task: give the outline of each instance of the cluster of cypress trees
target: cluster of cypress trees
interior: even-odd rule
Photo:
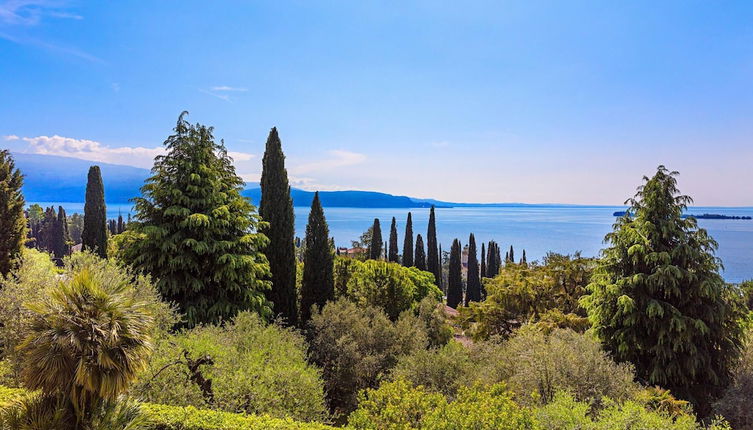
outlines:
[[[119,215],[117,219],[110,219],[107,223],[108,227],[108,231],[109,231],[111,235],[121,234],[125,231],[127,227],[127,223],[123,219],[122,215]]]
[[[486,261],[486,272],[485,277],[492,278],[498,274],[501,268],[502,262],[500,250],[499,245],[493,240],[488,243]]]
[[[69,254],[72,241],[70,236],[66,213],[62,206],[59,206],[57,212],[53,206],[49,207],[42,211],[42,208],[37,205],[32,205],[27,212],[29,232],[28,236],[30,240],[28,245],[43,251],[49,252],[58,260]]]

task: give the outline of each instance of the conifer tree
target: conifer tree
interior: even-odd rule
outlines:
[[[187,326],[226,321],[241,311],[252,310],[267,318],[272,314],[263,292],[268,286],[269,267],[265,255],[259,251],[267,244],[267,238],[256,231],[260,221],[253,205],[240,194],[245,183],[236,173],[222,141],[215,142],[212,128],[186,122],[184,112],[179,117],[174,132],[164,143],[167,154],[156,157],[151,176],[141,190],[142,197],[135,199],[136,216],[129,226],[130,239],[123,248],[122,257],[129,264],[152,275],[163,297],[177,304]]]
[[[54,223],[54,227],[52,230],[51,250],[54,257],[58,260],[69,254],[69,247],[70,237],[68,229],[66,214],[62,206],[59,206],[57,216]]]
[[[510,249],[508,255],[508,262],[511,263],[515,263],[515,259],[513,246],[511,244]]]
[[[398,244],[398,237],[397,233],[396,220],[394,216],[392,219],[390,231],[388,250],[388,261],[392,262],[399,263]]]
[[[449,263],[447,287],[447,307],[456,308],[463,302],[463,285],[462,274],[461,251],[462,246],[459,240],[455,239],[452,244]]]
[[[427,271],[426,262],[426,257],[424,247],[424,243],[421,234],[418,234],[416,238],[415,251],[414,263],[416,268],[423,271]]]
[[[485,245],[482,241],[482,245],[480,259],[480,277],[482,278],[487,277],[486,266],[486,254]]]
[[[272,303],[274,315],[280,315],[292,325],[297,324],[298,313],[296,285],[296,263],[294,239],[294,213],[288,176],[285,166],[285,158],[277,129],[273,127],[269,133],[262,163],[262,173],[260,182],[261,192],[261,200],[259,208],[259,213],[263,220],[269,223],[260,230],[269,238],[269,242],[264,251],[270,266],[272,287],[265,292],[267,299]]]
[[[412,217],[411,212],[408,212],[406,224],[404,241],[403,246],[402,264],[406,267],[414,267],[414,247],[413,240]]]
[[[125,230],[125,226],[124,221],[122,215],[119,214],[118,216],[117,223],[117,234],[120,234],[124,232]]]
[[[527,264],[526,252],[523,248],[521,261],[520,263],[525,265],[526,264]]]
[[[89,168],[84,210],[84,225],[82,233],[82,249],[90,251],[98,255],[102,258],[107,258],[107,224],[105,200],[103,183],[99,166],[94,165]]]
[[[498,275],[501,269],[502,265],[501,251],[499,246],[495,241],[495,246],[494,265],[494,269],[493,276],[494,276]]]
[[[644,183],[626,204],[631,205],[624,216],[619,218],[605,240],[608,245],[602,254],[589,286],[590,295],[583,298],[582,303],[587,309],[596,334],[608,350],[619,360],[633,362],[638,377],[650,384],[669,388],[674,395],[694,402],[700,415],[708,414],[709,398],[729,383],[731,369],[739,355],[743,340],[742,317],[744,313],[733,298],[735,293],[719,274],[721,262],[714,254],[717,244],[693,217],[684,218],[683,214],[692,198],[679,194],[676,179],[677,174],[660,165],[652,179],[644,176]]]
[[[439,244],[438,255],[438,271],[439,275],[437,283],[437,285],[441,290],[445,291],[444,285],[444,271],[443,273],[444,266],[443,253],[441,244]]]
[[[467,272],[467,276],[465,300],[466,307],[471,302],[477,302],[481,301],[481,285],[479,273],[479,268],[477,256],[477,252],[475,238],[472,232],[469,237]]]
[[[369,259],[376,260],[380,260],[382,257],[382,248],[383,244],[382,239],[380,223],[378,218],[375,218],[373,223],[371,240],[369,250]]]
[[[56,237],[59,230],[57,222],[57,215],[53,206],[45,208],[44,215],[40,224],[39,233],[36,244],[36,248],[42,251],[54,254],[55,248]]]
[[[15,168],[15,163],[8,150],[0,150],[0,278],[8,274],[12,269],[15,261],[20,255],[26,239],[26,233],[27,223],[24,214],[25,199],[22,193],[23,177],[19,169]]]
[[[442,276],[440,271],[441,267],[440,255],[439,255],[437,238],[436,227],[435,208],[432,204],[430,211],[427,236],[427,270],[435,275],[436,284],[441,288],[442,280]]]
[[[328,227],[317,191],[313,199],[306,229],[305,245],[304,268],[301,289],[301,323],[304,324],[310,320],[312,307],[316,305],[321,309],[327,301],[332,300],[334,295],[333,254],[330,243]]]

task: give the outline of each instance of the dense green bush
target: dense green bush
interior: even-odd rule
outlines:
[[[735,368],[733,374],[733,383],[724,391],[722,396],[714,403],[714,413],[722,415],[729,421],[733,428],[746,430],[753,429],[753,341],[753,334],[749,330],[748,335],[748,341],[738,364]]]
[[[27,303],[39,301],[49,289],[57,285],[57,270],[49,255],[33,249],[25,248],[19,262],[5,280],[0,276],[0,349],[5,371],[0,380],[3,384],[14,386],[20,385],[20,358],[16,349],[28,333],[33,314],[26,306]]]
[[[303,420],[327,420],[323,383],[319,370],[307,363],[305,340],[293,330],[273,324],[265,325],[256,314],[244,312],[223,327],[213,326],[201,326],[162,339],[147,370],[131,392],[146,401],[177,406],[191,406],[234,412],[242,412]]]
[[[413,268],[406,268],[397,263],[373,260],[355,263],[347,283],[347,293],[349,297],[361,306],[374,306],[382,308],[392,320],[396,320],[402,312],[410,309],[425,297],[429,296],[439,300],[443,295],[434,283],[432,274]]]
[[[616,429],[633,430],[728,430],[732,429],[722,420],[714,420],[707,428],[697,422],[695,416],[688,414],[672,415],[653,410],[636,401],[626,401],[621,403],[606,399],[604,408],[594,413],[589,413],[590,407],[589,403],[576,401],[571,394],[559,391],[554,397],[552,402],[534,409],[541,430],[612,430]]]
[[[503,380],[515,394],[518,401],[524,404],[545,403],[551,400],[557,391],[564,390],[571,392],[578,400],[591,402],[598,401],[605,396],[620,400],[630,398],[637,390],[630,364],[617,364],[601,348],[600,344],[590,336],[565,329],[555,329],[549,335],[532,328],[525,327],[506,342],[498,345],[490,343],[480,345],[475,353],[484,365],[480,367],[478,376],[483,383],[490,384]]]
[[[403,380],[399,379],[393,382],[384,383],[377,389],[368,390],[360,396],[359,408],[349,417],[349,425],[356,429],[448,429],[458,429],[521,430],[537,428],[535,420],[530,411],[515,404],[503,385],[499,384],[485,389],[477,386],[460,389],[456,400],[449,402],[441,395],[425,391],[421,386],[416,387]]]
[[[381,309],[371,306],[360,308],[346,298],[326,304],[323,309],[315,311],[310,322],[311,344],[311,352],[313,360],[322,366],[329,402],[332,409],[341,412],[349,412],[355,408],[357,393],[362,389],[375,387],[381,377],[395,365],[399,357],[427,346],[427,337],[419,319],[406,311],[394,324]]]
[[[401,357],[391,374],[392,379],[405,380],[416,386],[421,386],[429,391],[443,394],[449,398],[453,398],[461,387],[470,385],[474,380],[479,367],[477,360],[473,359],[471,351],[460,343],[453,341],[440,348],[427,350],[420,349]]]
[[[543,326],[576,329],[582,331],[590,325],[578,301],[585,292],[592,268],[595,264],[594,260],[581,257],[578,253],[572,256],[549,253],[542,264],[534,263],[506,264],[495,277],[484,279],[484,286],[488,295],[483,302],[474,302],[465,308],[460,308],[461,319],[466,330],[477,340],[486,339],[492,336],[508,337],[523,324],[541,322]]]
[[[452,339],[454,332],[453,328],[450,323],[450,319],[446,312],[444,303],[432,296],[427,296],[419,302],[416,311],[418,317],[423,323],[423,325],[426,330],[429,341],[430,347],[439,347],[445,345]]]

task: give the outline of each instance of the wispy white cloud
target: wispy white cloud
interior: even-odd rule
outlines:
[[[316,172],[327,171],[338,168],[356,165],[364,162],[368,158],[364,154],[343,150],[332,150],[327,152],[330,157],[325,159],[315,161],[302,164],[291,168],[291,171],[298,175],[303,175]]]
[[[93,140],[71,138],[56,135],[52,136],[22,137],[13,135],[5,136],[5,140],[23,140],[29,144],[24,152],[47,155],[52,155],[76,158],[91,161],[124,165],[143,168],[152,168],[154,157],[165,153],[165,149],[161,147],[126,146],[112,147]],[[254,158],[253,154],[238,152],[227,153],[236,161],[248,161]]]
[[[200,88],[199,89],[200,92],[211,96],[225,101],[227,102],[231,102],[230,97],[229,95],[225,94],[219,94],[212,91]]]
[[[5,137],[4,135],[4,140],[9,141],[13,141],[21,139],[16,135],[6,135]]]
[[[244,92],[248,91],[247,88],[240,87],[222,86],[215,86],[210,89],[213,91],[218,91],[237,92]]]

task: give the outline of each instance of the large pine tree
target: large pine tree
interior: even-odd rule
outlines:
[[[13,267],[14,261],[19,257],[26,239],[26,219],[24,215],[25,201],[22,192],[23,176],[16,166],[8,150],[0,150],[0,278],[10,272]]]
[[[422,234],[418,234],[416,238],[415,251],[414,261],[415,267],[420,270],[427,271],[426,262],[426,256],[425,252],[423,239],[421,235]]]
[[[380,222],[378,218],[375,218],[373,223],[371,239],[369,249],[369,259],[376,260],[380,260],[382,256],[382,246],[383,246]]]
[[[392,219],[390,231],[388,250],[388,261],[392,262],[399,263],[398,242],[398,238],[396,222],[396,218],[394,216]]]
[[[449,263],[447,286],[447,307],[456,308],[463,302],[463,285],[462,274],[461,251],[462,247],[459,240],[455,239],[452,244]]]
[[[479,273],[479,268],[477,256],[476,241],[473,233],[471,233],[469,237],[467,272],[467,277],[465,301],[466,306],[471,302],[479,302],[481,299],[481,285]]]
[[[408,212],[406,224],[404,241],[403,246],[402,264],[406,267],[410,267],[414,266],[414,245],[413,240],[412,217],[411,212]]]
[[[269,238],[269,243],[264,250],[269,262],[272,286],[266,293],[267,298],[272,303],[274,315],[280,315],[292,325],[297,324],[298,315],[296,285],[296,267],[294,237],[294,213],[289,184],[281,142],[276,128],[272,128],[267,139],[265,152],[262,162],[262,173],[260,182],[261,192],[261,200],[259,208],[259,213],[263,221],[269,223],[260,230]]]
[[[90,166],[88,174],[88,178],[85,197],[84,216],[84,225],[82,233],[82,249],[91,251],[103,258],[107,258],[107,233],[108,229],[107,224],[105,200],[103,183],[99,166]]]
[[[142,197],[135,199],[136,219],[128,225],[131,239],[126,244],[122,255],[126,261],[152,275],[165,299],[176,303],[185,316],[185,324],[191,326],[202,323],[215,323],[228,320],[242,310],[255,310],[267,318],[271,313],[263,292],[268,286],[269,267],[266,258],[260,251],[267,243],[266,236],[257,232],[259,218],[253,205],[240,194],[245,182],[237,175],[223,143],[216,143],[211,128],[199,124],[193,125],[185,121],[185,112],[180,115],[173,134],[164,143],[168,154],[156,157],[152,175],[141,189]]]
[[[306,229],[304,264],[301,292],[301,323],[304,324],[310,320],[312,306],[317,305],[320,309],[328,301],[334,298],[333,251],[330,244],[328,227],[317,191],[313,199]]]
[[[436,285],[441,287],[442,283],[441,268],[441,262],[438,247],[436,228],[435,208],[432,204],[430,211],[430,213],[427,234],[427,267],[428,271],[435,275]]]
[[[742,313],[732,300],[732,291],[719,274],[721,263],[714,254],[717,244],[692,217],[684,218],[683,213],[692,199],[680,194],[676,184],[676,174],[661,166],[652,178],[645,177],[635,196],[626,202],[631,207],[614,225],[614,230],[605,237],[609,247],[604,249],[589,286],[590,295],[583,299],[596,333],[606,347],[618,360],[633,362],[639,379],[670,389],[674,395],[693,401],[701,414],[708,412],[708,398],[730,382],[730,369],[736,362],[743,341],[743,332],[739,323]]]

